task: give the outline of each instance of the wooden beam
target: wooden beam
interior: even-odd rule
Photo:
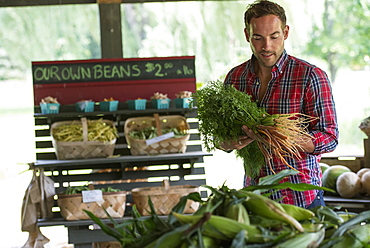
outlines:
[[[34,6],[53,5],[57,5],[76,4],[89,4],[96,3],[96,0],[0,0],[0,7],[23,7]]]
[[[122,3],[122,0],[97,0],[97,3],[100,4],[107,4],[118,3]]]
[[[0,8],[3,7],[25,7],[34,6],[55,5],[78,4],[88,4],[97,3],[97,0],[0,0]],[[156,2],[163,2],[161,3],[170,2],[177,2],[198,1],[202,1],[200,2],[209,1],[225,1],[223,0],[121,0],[122,3],[135,3]],[[111,0],[114,1],[118,1],[116,0]],[[235,0],[230,0],[233,1],[237,1]]]
[[[110,4],[99,4],[100,23],[101,39],[101,52],[102,58],[123,58],[122,41],[121,14],[121,9],[119,3],[112,3]]]

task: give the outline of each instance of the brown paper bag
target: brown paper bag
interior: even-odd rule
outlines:
[[[37,224],[37,220],[40,218],[52,218],[53,214],[52,212],[52,208],[54,204],[54,197],[55,193],[54,182],[50,178],[45,176],[43,169],[33,169],[33,176],[30,183],[25,192],[22,205],[21,220],[21,230],[29,232],[29,236],[28,239],[22,248],[43,248],[45,244],[49,242],[50,240],[42,234]]]

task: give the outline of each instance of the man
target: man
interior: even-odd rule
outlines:
[[[287,54],[284,47],[284,42],[289,36],[289,27],[286,23],[286,18],[284,9],[276,3],[264,0],[259,0],[250,5],[244,14],[245,26],[244,33],[253,53],[251,59],[232,69],[225,78],[225,84],[231,84],[239,90],[251,95],[253,100],[257,102],[260,107],[265,109],[270,114],[301,113],[313,117],[317,117],[317,121],[311,122],[308,127],[308,132],[312,137],[302,141],[298,141],[302,159],[287,158],[289,164],[301,173],[282,180],[281,182],[289,181],[293,183],[305,183],[320,186],[322,174],[319,166],[319,162],[321,154],[334,151],[338,143],[338,131],[335,107],[329,80],[325,72],[313,65]],[[286,189],[277,192],[271,195],[272,200],[282,199],[281,202],[307,208],[311,208],[321,205],[325,205],[321,191],[315,190],[310,190],[302,192]],[[241,149],[253,141],[253,135],[247,126],[241,127],[246,134],[237,141],[226,142],[220,146],[223,150]],[[272,174],[271,169],[266,165],[261,170],[258,178],[250,178],[246,177],[245,186],[257,183],[259,178]],[[274,156],[271,162],[273,169],[276,173],[289,168],[279,159]]]

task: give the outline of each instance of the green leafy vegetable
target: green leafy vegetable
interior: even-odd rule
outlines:
[[[86,185],[84,186],[80,186],[68,187],[65,192],[66,195],[76,194],[80,194],[83,191],[87,191],[92,190]],[[108,192],[118,192],[122,191],[121,189],[117,189],[110,187],[106,187],[108,188],[102,188],[100,189],[103,193]]]
[[[154,138],[158,136],[157,132],[157,128],[153,127],[149,127],[138,131],[131,131],[129,132],[129,136],[134,139],[139,139],[146,140]],[[181,131],[176,128],[169,128],[165,129],[161,129],[162,133],[162,134],[166,134],[172,132],[174,133],[174,138],[178,138],[186,135],[187,134],[185,131]]]
[[[306,129],[307,123],[313,121],[315,118],[296,113],[292,114],[282,114],[270,115],[263,109],[258,107],[256,102],[252,101],[251,96],[238,90],[233,85],[225,85],[220,81],[211,82],[205,87],[196,91],[193,95],[193,99],[191,105],[197,106],[199,124],[200,122],[199,131],[207,151],[212,151],[219,147],[222,142],[226,142],[232,140],[238,140],[239,137],[245,135],[242,130],[242,125],[245,125],[252,130],[255,141],[242,149],[236,151],[236,155],[243,159],[244,168],[247,175],[253,178],[259,175],[260,170],[264,164],[269,165],[270,170],[275,173],[271,165],[272,156],[275,156],[291,169],[295,169],[286,162],[285,157],[293,157],[300,158],[299,146],[295,141],[311,138],[307,133]]]

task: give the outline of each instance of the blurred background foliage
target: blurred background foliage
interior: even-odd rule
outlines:
[[[347,67],[354,70],[361,70],[370,65],[370,42],[368,42],[370,34],[370,25],[368,25],[370,18],[370,1],[366,0],[324,0],[324,10],[321,16],[321,22],[317,23],[313,23],[311,36],[306,48],[306,54],[311,55],[323,60],[327,65],[332,82],[335,82],[337,73],[339,68]]]

